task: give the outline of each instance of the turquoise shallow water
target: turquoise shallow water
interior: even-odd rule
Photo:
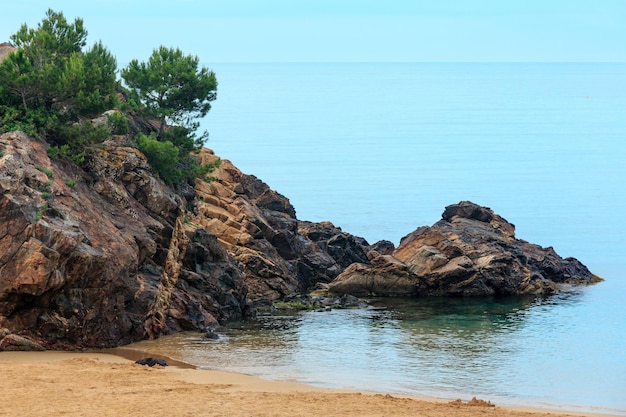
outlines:
[[[560,255],[577,257],[607,281],[566,296],[543,299],[400,301],[383,309],[339,311],[324,314],[309,313],[230,333],[218,342],[200,342],[193,334],[158,343],[173,343],[184,358],[200,366],[260,374],[268,378],[286,378],[324,385],[450,397],[475,395],[509,404],[567,404],[577,409],[597,409],[626,414],[626,222],[623,218],[626,200],[626,64],[221,64],[212,66],[219,79],[218,98],[204,124],[211,134],[207,146],[291,199],[300,220],[329,221],[372,242],[385,238],[396,243],[417,227],[437,222],[446,205],[467,199],[487,206],[516,225],[517,237],[546,246],[553,246]]]

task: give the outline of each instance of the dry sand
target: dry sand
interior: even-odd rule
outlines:
[[[131,360],[107,354],[51,352],[0,352],[0,416],[244,416],[337,416],[415,416],[450,417],[474,416],[531,417],[577,415],[595,415],[591,414],[553,412],[544,410],[524,410],[489,406],[480,400],[475,403],[439,401],[388,395],[339,391],[286,382],[267,381],[252,376],[168,366],[151,368],[134,364]]]

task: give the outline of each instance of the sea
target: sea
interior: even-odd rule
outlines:
[[[217,99],[201,126],[211,134],[206,146],[290,199],[300,220],[328,221],[352,234],[366,238],[369,243],[387,239],[398,246],[400,239],[420,226],[436,223],[447,205],[467,200],[489,207],[516,226],[516,237],[554,249],[563,257],[576,257],[605,280],[599,284],[550,297],[379,299],[364,309],[293,313],[234,323],[216,340],[205,340],[190,332],[138,344],[136,348],[162,352],[199,367],[257,375],[267,379],[296,381],[322,386],[450,399],[478,397],[502,405],[540,406],[561,410],[626,415],[626,64],[620,63],[224,63],[206,65],[215,71],[219,83]]]

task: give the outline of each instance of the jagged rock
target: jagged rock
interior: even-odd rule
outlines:
[[[330,293],[341,294],[349,294],[360,297],[364,297],[374,295],[397,296],[411,296],[418,293],[417,287],[418,282],[405,264],[390,255],[382,255],[372,250],[369,254],[371,258],[371,265],[367,265],[359,263],[355,263],[351,265],[329,285],[328,290]]]
[[[241,300],[246,300],[247,290],[237,261],[218,241],[214,234],[204,229],[195,229],[188,244],[182,263],[182,269],[171,297],[169,316],[171,323],[169,327],[171,331],[202,329],[207,332],[218,325],[219,321],[243,316],[248,305]]]
[[[193,241],[195,227],[185,222],[185,202],[151,172],[144,156],[135,149],[116,145],[114,140],[90,153],[83,170],[72,163],[50,160],[44,144],[17,131],[0,135],[0,304],[0,327],[45,341],[47,347],[66,348],[114,346],[183,329],[202,329],[216,321],[240,316],[246,305],[245,287],[238,271],[238,263],[207,243]],[[202,274],[202,268],[185,256],[188,249],[199,250],[197,244],[203,247],[218,260],[210,274]],[[218,284],[209,286],[205,281],[215,279]]]
[[[584,265],[574,258],[562,258],[556,254],[553,248],[544,248],[515,238],[514,226],[488,208],[482,207],[470,202],[463,202],[446,207],[441,220],[431,227],[421,227],[401,240],[400,246],[389,256],[371,253],[371,265],[353,265],[347,269],[331,283],[328,289],[331,293],[351,293],[355,295],[373,294],[390,296],[401,295],[482,295],[505,294],[548,294],[557,292],[569,285],[579,285],[596,283],[600,279],[592,274]]]
[[[391,255],[395,249],[395,245],[391,242],[387,240],[382,240],[377,242],[370,246],[370,250],[372,250],[380,254],[385,255]]]
[[[319,283],[328,283],[353,262],[367,263],[367,241],[344,232],[330,223],[299,222],[289,200],[255,177],[243,174],[226,160],[213,175],[218,179],[212,182],[197,180],[193,190],[182,188],[182,194],[196,200],[189,203],[153,175],[145,157],[122,137],[111,137],[100,146],[90,150],[82,169],[69,162],[49,160],[46,145],[19,132],[0,135],[0,326],[43,340],[48,347],[67,348],[113,346],[183,330],[207,330],[219,322],[244,315],[256,299],[274,300],[306,291]],[[205,163],[218,158],[206,148],[200,155]]]
[[[369,262],[365,253],[369,244],[363,239],[350,235],[328,222],[314,223],[297,220],[295,210],[287,198],[269,188],[269,186],[254,176],[243,174],[227,160],[222,160],[221,167],[211,174],[217,180],[209,183],[198,180],[196,184],[197,202],[192,222],[215,234],[220,242],[240,262],[250,301],[262,299],[275,300],[311,289],[319,282],[330,282],[349,265],[355,262]],[[205,148],[200,155],[204,163],[214,161],[217,157]]]
[[[29,339],[18,335],[13,334],[9,334],[0,339],[0,351],[43,351],[46,349],[38,343],[33,341]]]

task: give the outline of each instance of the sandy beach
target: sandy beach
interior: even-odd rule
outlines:
[[[79,416],[294,416],[406,416],[458,417],[469,416],[535,417],[548,416],[600,416],[598,414],[564,413],[554,411],[491,406],[484,401],[446,401],[412,398],[390,395],[332,390],[289,382],[266,381],[252,376],[172,366],[152,368],[135,364],[132,360],[110,354],[53,352],[0,352],[0,416],[45,416],[56,415]]]

